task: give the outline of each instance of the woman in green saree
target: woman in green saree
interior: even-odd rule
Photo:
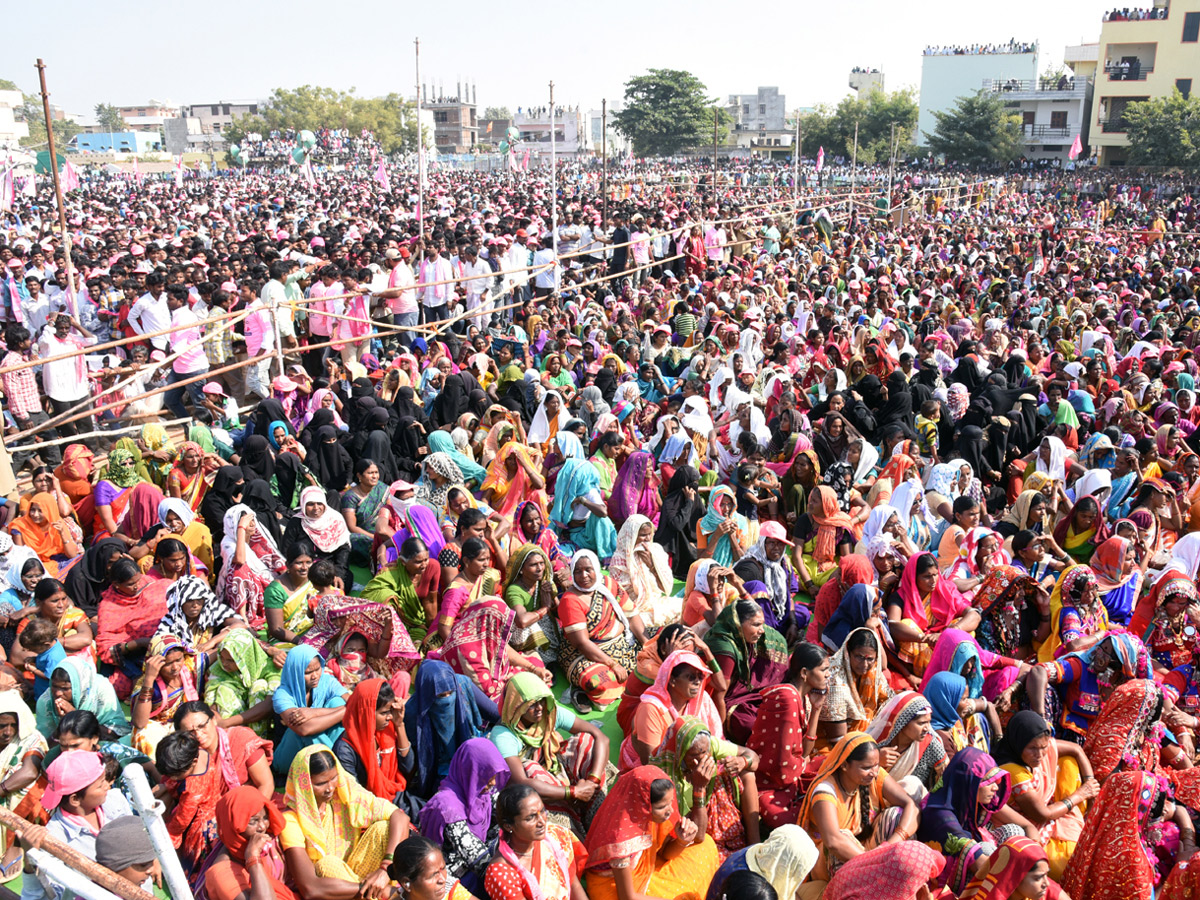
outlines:
[[[612,494],[613,487],[618,471],[615,460],[622,447],[623,440],[620,434],[616,432],[606,432],[600,436],[596,452],[588,459],[600,476],[600,487],[604,503],[607,504]]]
[[[306,541],[298,541],[290,547],[286,556],[286,568],[264,591],[265,623],[259,634],[261,639],[289,646],[295,645],[313,624],[309,600],[317,592],[308,580],[308,572],[314,560],[314,548]]]
[[[372,555],[378,515],[385,503],[389,486],[381,481],[379,466],[371,459],[364,457],[356,461],[354,468],[356,482],[341,495],[340,510],[346,522],[351,544],[351,560],[369,568],[373,565]]]
[[[221,719],[219,726],[226,729],[236,725],[248,726],[261,736],[269,738],[272,726],[272,694],[279,688],[281,675],[280,670],[272,661],[252,633],[242,628],[230,633],[221,643],[218,649],[218,664],[210,668],[203,700],[216,710]]]
[[[714,698],[726,724],[726,737],[744,746],[749,737],[766,687],[782,683],[789,663],[786,641],[778,631],[766,625],[762,609],[754,600],[742,599],[726,606],[704,638],[728,686],[727,690],[718,693]]]
[[[515,626],[508,642],[517,651],[542,651],[549,646],[555,647],[554,657],[559,642],[554,618],[550,615],[557,592],[554,586],[552,565],[544,549],[535,543],[526,543],[515,550],[510,557],[502,592],[503,599],[516,613]]]
[[[362,599],[392,606],[403,622],[413,642],[424,651],[437,633],[431,626],[436,620],[438,605],[438,588],[442,570],[437,560],[432,557],[425,541],[414,535],[403,540],[399,546],[397,563],[382,570],[366,585],[361,594]]]

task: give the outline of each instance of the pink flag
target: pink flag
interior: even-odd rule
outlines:
[[[182,189],[183,185],[183,168],[182,155],[181,155],[175,159],[175,166],[174,179],[176,188]]]
[[[7,212],[13,209],[15,202],[15,178],[12,167],[6,167],[0,175],[0,212]]]
[[[133,160],[133,171],[132,173],[135,180],[140,180],[141,174],[139,168],[138,159],[135,153]]]
[[[80,188],[80,181],[77,172],[70,162],[66,161],[63,168],[60,172],[60,185],[63,192],[67,192]]]
[[[521,167],[523,171],[528,171],[529,166],[530,154],[530,150],[526,149],[523,158],[522,162]]]
[[[823,146],[821,146],[818,151],[816,162],[816,170],[819,174],[823,167],[824,157],[824,153]]]
[[[1069,159],[1074,160],[1078,158],[1082,152],[1081,136],[1077,134],[1069,151]]]
[[[383,193],[390,193],[391,189],[390,180],[382,159],[379,159],[374,175],[374,179],[381,187]]]

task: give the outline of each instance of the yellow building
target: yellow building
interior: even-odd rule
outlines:
[[[1100,36],[1100,67],[1096,75],[1090,145],[1098,150],[1100,165],[1122,165],[1126,163],[1129,144],[1124,116],[1128,103],[1169,96],[1177,87],[1186,97],[1191,93],[1194,79],[1200,79],[1200,0],[1157,0],[1151,8],[1114,10],[1105,17]]]

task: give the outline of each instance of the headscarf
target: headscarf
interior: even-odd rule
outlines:
[[[836,554],[838,530],[843,529],[853,532],[854,524],[849,515],[841,510],[836,494],[832,488],[826,485],[821,485],[815,488],[821,502],[821,512],[817,515],[809,515],[816,526],[815,544],[812,556],[821,572],[831,568],[836,562]]]
[[[56,498],[51,493],[41,492],[33,495],[29,502],[31,508],[35,503],[43,513],[44,521],[41,525],[34,523],[28,512],[18,518],[9,526],[10,530],[19,532],[24,545],[45,562],[57,556],[66,556],[64,537],[55,526],[61,519]]]
[[[328,747],[321,744],[313,744],[300,750],[290,764],[285,793],[285,804],[295,814],[306,841],[321,856],[328,856],[336,851],[339,836],[361,832],[371,825],[376,806],[376,798],[349,775],[335,759],[336,777],[336,796],[322,813],[312,787],[310,769],[312,756],[320,752],[329,753]]]
[[[904,840],[897,843],[885,843],[857,856],[837,870],[823,893],[823,900],[914,900],[919,890],[939,877],[946,863],[946,856],[925,844],[911,840]]]
[[[513,675],[505,686],[500,715],[500,722],[511,731],[526,747],[533,748],[537,753],[537,761],[556,777],[562,772],[564,766],[559,754],[564,743],[557,729],[557,702],[552,691],[541,678],[531,672],[520,672]],[[530,708],[540,702],[545,702],[545,713],[535,725],[527,725],[521,719]]]
[[[1117,772],[1107,780],[1093,803],[1060,885],[1076,900],[1099,900],[1103,898],[1120,898],[1124,900],[1151,900],[1157,880],[1155,849],[1145,836],[1160,789],[1156,774],[1148,772]]]
[[[938,730],[948,730],[961,720],[957,707],[970,692],[966,679],[955,673],[943,671],[934,674],[923,687],[923,692],[932,707],[932,726]]]
[[[489,739],[480,737],[467,740],[455,751],[446,776],[442,781],[438,791],[421,811],[420,824],[422,835],[440,844],[444,842],[446,827],[457,822],[465,822],[471,833],[478,839],[485,842],[491,821],[494,796],[505,787],[510,777],[510,769],[497,748]],[[494,778],[495,784],[490,791],[486,787]]]
[[[406,787],[406,780],[398,767],[395,724],[389,721],[383,732],[376,729],[376,714],[380,689],[386,682],[379,678],[368,678],[357,683],[346,703],[346,712],[343,720],[344,738],[354,749],[366,774],[365,785],[375,796],[391,801]]]
[[[688,815],[696,803],[706,805],[708,801],[707,790],[698,798],[695,793],[695,787],[689,775],[684,760],[699,739],[708,738],[710,742],[710,749],[715,753],[723,748],[727,751],[726,756],[736,754],[736,747],[714,734],[708,725],[697,717],[685,715],[675,719],[667,730],[660,745],[650,758],[649,763],[664,770],[675,784],[676,798],[681,815]]]
[[[195,652],[193,632],[183,611],[183,604],[195,599],[202,599],[203,605],[195,626],[196,632],[216,635],[231,618],[236,618],[236,613],[227,605],[219,601],[205,579],[192,575],[184,575],[168,588],[166,594],[166,614],[155,632],[155,636],[170,635],[176,637],[187,652]]]
[[[125,489],[130,488],[144,480],[138,473],[136,466],[131,466],[124,464],[129,460],[137,460],[132,452],[123,448],[116,448],[108,454],[108,463],[104,473],[101,477],[119,488]]]
[[[342,684],[330,673],[323,670],[316,685],[312,690],[311,701],[305,679],[306,669],[313,660],[318,660],[324,670],[325,661],[316,648],[306,644],[299,644],[288,651],[281,673],[280,684],[272,699],[276,709],[289,707],[331,709],[345,706],[342,696],[346,691]],[[340,723],[309,737],[309,741],[331,748],[344,731]]]
[[[64,579],[64,585],[77,606],[90,616],[97,611],[101,593],[107,582],[107,564],[114,553],[125,553],[128,549],[122,539],[109,537],[99,540],[86,550],[80,561],[71,567]],[[8,575],[11,584],[14,568],[18,582],[23,562],[18,565],[13,555],[21,548],[14,547],[9,553],[9,564]],[[26,593],[23,585],[17,588],[19,593]]]
[[[1164,694],[1161,686],[1152,679],[1136,679],[1120,684],[1104,702],[1099,714],[1088,728],[1084,748],[1096,775],[1102,783],[1112,773],[1122,768],[1138,767],[1148,771],[1154,771],[1159,763],[1159,753],[1165,730],[1158,721],[1163,705]]]
[[[447,775],[454,750],[464,742],[483,733],[483,723],[470,686],[472,682],[465,676],[457,676],[448,664],[439,660],[427,659],[418,666],[411,688],[411,697],[406,708],[406,721],[412,729],[410,735],[417,757],[418,795],[425,796]]]
[[[344,519],[340,513],[330,508],[326,494],[320,487],[310,486],[301,491],[298,513],[303,529],[319,551],[329,554],[341,546],[349,543],[349,533]],[[309,516],[306,510],[308,504],[313,502],[321,503],[326,508],[320,516]]]
[[[1047,854],[1042,845],[1021,834],[1010,838],[999,845],[989,859],[986,873],[970,882],[962,896],[963,900],[1009,900],[1032,869],[1039,863],[1047,860]]]
[[[669,780],[667,773],[655,766],[638,766],[621,775],[608,793],[596,814],[587,833],[588,868],[609,864],[615,860],[631,857],[655,847],[655,832],[669,833],[678,824],[680,817],[677,800],[672,791],[671,812],[666,823],[656,824],[651,821],[651,784],[658,779]]]
[[[275,839],[281,834],[285,823],[283,815],[276,805],[265,798],[254,785],[242,785],[223,795],[218,801],[215,808],[215,820],[220,841],[227,849],[232,859],[243,862],[247,841],[244,835],[251,818],[265,811],[268,818],[268,831]],[[296,900],[293,892],[268,868],[272,889],[277,900]]]
[[[529,429],[527,433],[527,439],[530,444],[545,444],[556,432],[564,427],[569,418],[567,408],[560,394],[555,391],[547,391],[543,397],[534,415]],[[546,398],[552,395],[559,400],[559,411],[556,418],[557,426],[552,430],[546,410]]]
[[[95,715],[100,725],[120,735],[129,734],[131,727],[122,710],[112,685],[97,674],[90,660],[76,656],[62,659],[49,674],[52,682],[55,672],[63,672],[71,682],[71,701],[76,710],[89,710]],[[45,690],[37,702],[37,728],[43,735],[52,734],[59,724],[60,717],[53,702],[51,690]]]
[[[446,431],[436,430],[428,434],[427,443],[430,453],[443,453],[448,456],[458,468],[466,482],[481,484],[488,475],[488,470],[478,464],[457,449],[450,435]]]
[[[924,631],[929,629],[931,618],[937,622],[939,627],[944,627],[956,618],[969,607],[969,603],[954,586],[951,580],[939,572],[929,600],[927,616],[925,599],[921,597],[916,580],[917,561],[924,556],[932,556],[928,551],[911,555],[905,566],[897,593],[903,603],[903,615]]]
[[[837,607],[825,627],[822,636],[822,641],[832,653],[840,650],[850,633],[864,626],[874,613],[879,592],[875,586],[867,583],[852,584],[845,590]]]
[[[224,534],[223,527],[224,518],[230,507],[234,505],[233,494],[242,490],[238,483],[244,481],[242,470],[235,466],[222,466],[216,471],[213,484],[205,494],[200,506],[200,514],[212,534],[214,543],[219,543]]]
[[[814,868],[819,858],[819,852],[808,833],[796,824],[787,824],[775,827],[766,841],[755,844],[747,849],[745,858],[748,868],[762,876],[774,887],[779,900],[793,898],[810,871]]]
[[[735,661],[731,681],[746,685],[750,683],[751,657],[765,657],[782,665],[786,665],[787,655],[787,645],[780,633],[769,626],[765,626],[762,634],[754,647],[748,646],[742,631],[742,623],[737,614],[737,603],[728,603],[718,616],[713,626],[704,636],[704,640],[713,653],[728,656]]]
[[[811,782],[814,787],[824,781],[833,777],[837,771],[846,763],[851,755],[862,745],[874,742],[866,732],[850,731],[837,742],[821,762]],[[815,830],[815,822],[810,818],[816,796],[815,792],[810,790],[802,803],[797,823],[807,830]]]

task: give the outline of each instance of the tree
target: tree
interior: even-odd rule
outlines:
[[[418,129],[415,105],[394,92],[383,97],[368,98],[356,96],[353,88],[347,92],[329,88],[306,85],[294,89],[276,88],[258,116],[245,116],[237,119],[226,132],[226,138],[233,143],[240,142],[248,132],[266,133],[275,130],[349,129],[353,135],[367,129],[379,140],[386,154],[417,149]]]
[[[1136,165],[1175,166],[1200,166],[1200,99],[1194,96],[1186,98],[1176,89],[1171,96],[1128,104],[1123,114],[1130,143],[1129,161]]]
[[[482,118],[487,119],[497,119],[504,120],[513,118],[512,114],[507,106],[495,107],[494,106],[485,108]]]
[[[118,108],[110,104],[99,103],[95,106],[94,110],[98,123],[104,131],[111,133],[124,131],[126,127],[125,122]]]
[[[858,124],[858,161],[864,164],[883,163],[890,157],[892,142],[892,124],[896,125],[895,134],[898,157],[911,153],[914,148],[912,137],[917,118],[917,105],[910,90],[897,91],[889,94],[875,89],[866,99],[846,96],[835,110],[822,105],[800,117],[803,146],[808,156],[815,156],[819,147],[824,147],[827,156],[840,156],[849,159],[853,154],[855,125]]]
[[[728,112],[718,106],[716,99],[707,97],[705,85],[689,72],[670,69],[650,69],[647,74],[635,76],[625,83],[625,108],[613,115],[615,127],[631,141],[635,156],[672,156],[683,150],[710,146],[713,135],[714,109],[718,120],[718,141],[724,142],[731,119]]]
[[[37,95],[23,94],[23,106],[16,111],[16,119],[26,122],[30,136],[20,139],[20,145],[27,147],[38,147],[47,144],[47,137],[42,99]],[[57,152],[65,152],[69,140],[82,131],[82,127],[70,119],[52,119]]]
[[[949,112],[935,111],[937,122],[934,134],[929,136],[928,145],[932,152],[945,156],[949,161],[971,165],[982,165],[1011,162],[1023,155],[1023,140],[1020,118],[1010,112],[1001,98],[981,90],[959,99]]]
[[[0,90],[8,91],[19,90],[19,88],[15,82],[7,79],[0,78]]]

